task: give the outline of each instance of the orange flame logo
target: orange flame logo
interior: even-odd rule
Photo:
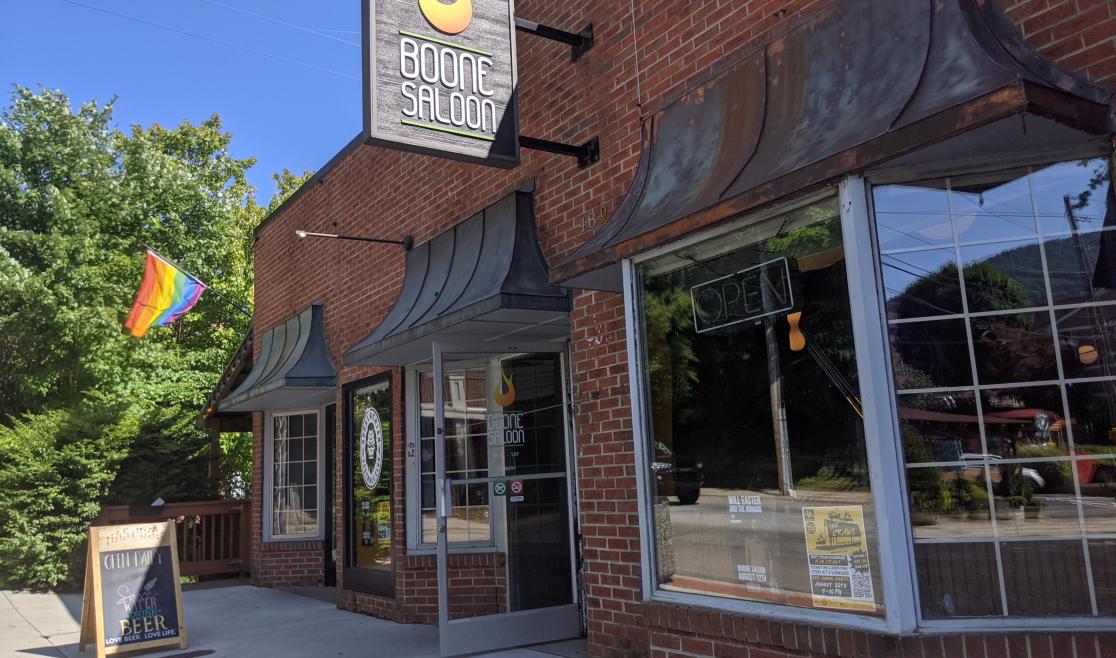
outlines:
[[[499,406],[504,407],[510,406],[515,402],[516,396],[516,392],[512,378],[501,370],[502,382],[498,383],[493,392],[493,399]]]
[[[472,0],[418,0],[419,7],[425,19],[437,30],[443,33],[451,35],[459,34],[467,28],[473,19],[473,7]]]

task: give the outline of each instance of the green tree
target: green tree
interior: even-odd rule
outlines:
[[[283,172],[274,174],[272,177],[276,184],[277,191],[268,205],[267,212],[270,213],[276,209],[313,177],[314,172],[307,170],[298,175],[293,174],[289,169],[284,169]]]
[[[104,502],[145,503],[160,496],[168,501],[204,498],[216,492],[208,477],[210,436],[196,424],[206,399],[247,328],[249,319],[216,294],[205,294],[195,308],[169,328],[155,328],[143,339],[133,339],[122,330],[143,274],[146,244],[185,266],[188,271],[241,307],[250,307],[252,291],[252,231],[265,214],[245,176],[254,160],[234,158],[229,151],[231,138],[216,115],[196,125],[114,128],[112,118],[113,103],[88,102],[75,109],[62,92],[15,87],[9,106],[0,110],[0,488],[0,584],[48,587],[74,580],[74,554],[83,531]],[[285,172],[275,178],[286,195],[305,179]],[[243,454],[243,437],[231,448]]]

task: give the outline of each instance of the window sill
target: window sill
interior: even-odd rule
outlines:
[[[837,629],[843,629],[881,633],[891,633],[885,618],[860,616],[854,614],[793,607],[662,590],[657,590],[647,599],[647,603],[677,606],[688,606],[699,607],[723,613],[753,617],[767,620],[812,625],[820,624]]]
[[[669,614],[657,619],[653,608],[670,609],[680,607],[697,607],[716,613],[826,629],[884,634],[893,637],[927,636],[986,635],[995,636],[1021,632],[1050,634],[1054,635],[1072,633],[1116,633],[1116,618],[1094,618],[1072,617],[1048,618],[976,618],[924,621],[912,632],[899,632],[888,627],[884,618],[874,617],[860,617],[852,614],[783,606],[659,590],[645,600],[649,609],[644,612],[648,627],[669,629],[673,627]],[[726,633],[732,634],[731,626],[725,625]],[[717,634],[716,630],[711,630],[709,634]]]
[[[473,546],[449,547],[448,552],[449,555],[473,554],[482,554],[503,553],[504,551],[493,545],[485,546]],[[430,547],[408,548],[406,554],[407,557],[428,557],[437,555],[437,549],[434,545]]]

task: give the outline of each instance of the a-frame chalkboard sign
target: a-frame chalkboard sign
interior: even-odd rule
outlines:
[[[95,645],[98,658],[115,653],[176,645],[183,650],[188,646],[184,621],[174,520],[163,522],[97,527],[90,527],[85,576],[85,584],[79,650],[91,643]]]

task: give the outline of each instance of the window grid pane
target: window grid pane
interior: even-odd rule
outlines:
[[[926,619],[991,616],[1060,616],[1112,614],[1111,604],[1094,585],[1112,581],[1107,554],[1109,533],[1116,533],[1116,511],[1109,473],[1116,470],[1116,370],[1112,350],[1116,344],[1110,317],[1116,318],[1116,209],[1112,205],[1107,161],[1093,160],[973,178],[875,188],[874,194],[892,356],[912,518],[922,614]],[[976,581],[990,576],[994,597],[981,601]],[[1072,602],[1058,598],[1072,592]]]
[[[271,535],[283,537],[296,536],[312,536],[318,534],[317,443],[318,418],[316,413],[274,416],[272,427],[272,492]]]
[[[443,384],[444,416],[446,428],[446,478],[452,480],[488,476],[488,435],[486,421],[488,381],[484,368],[471,368],[463,370],[447,370]],[[435,490],[434,387],[433,373],[421,370],[418,374],[419,392],[419,436],[420,448],[419,473],[420,501],[418,512],[420,516],[420,543],[429,545],[437,542],[437,524]],[[487,485],[480,485],[484,490],[483,499],[471,491],[477,486],[455,485],[451,491],[454,512],[449,520],[448,541],[452,544],[486,544],[492,542],[491,515]]]

